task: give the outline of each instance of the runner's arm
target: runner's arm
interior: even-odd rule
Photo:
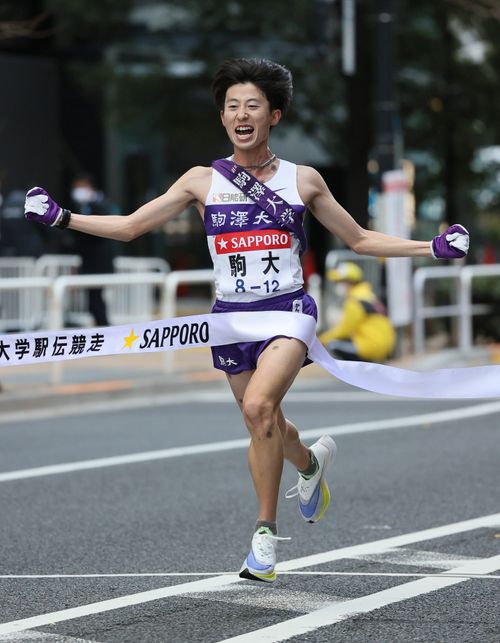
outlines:
[[[304,196],[307,200],[303,200],[316,218],[327,230],[340,239],[357,254],[384,257],[410,256],[415,257],[431,257],[430,241],[418,241],[405,239],[362,228],[353,218],[334,198],[320,174],[312,168],[301,166],[299,170],[299,192],[304,185],[303,192]]]
[[[197,201],[196,190],[196,184],[206,178],[207,168],[194,167],[178,179],[165,193],[143,205],[127,216],[115,215],[102,216],[98,215],[84,215],[72,213],[69,228],[80,232],[122,241],[130,241],[162,225],[182,212]]]

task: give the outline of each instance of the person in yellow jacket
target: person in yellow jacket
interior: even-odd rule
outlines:
[[[328,271],[327,278],[335,283],[338,293],[344,300],[341,319],[335,326],[319,335],[320,340],[334,357],[341,359],[382,362],[388,359],[394,350],[396,339],[396,333],[387,315],[385,307],[375,294],[370,284],[363,280],[363,273],[360,267],[352,262],[343,262],[335,269]]]

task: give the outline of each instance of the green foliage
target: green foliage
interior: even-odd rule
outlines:
[[[242,0],[167,0],[156,7],[168,11],[170,22],[154,25],[130,23],[130,10],[144,7],[132,0],[45,0],[43,7],[49,11],[54,25],[55,47],[72,78],[94,97],[106,95],[113,122],[131,136],[162,137],[175,149],[185,149],[192,140],[197,148],[223,147],[224,131],[216,126],[216,112],[209,93],[211,74],[222,59],[235,56],[269,57],[286,65],[294,73],[295,99],[288,120],[317,141],[329,155],[333,164],[346,164],[352,149],[347,127],[348,104],[347,83],[340,70],[340,3],[323,0],[254,0],[250,2]],[[405,156],[415,161],[417,202],[441,197],[447,205],[447,215],[468,224],[484,206],[474,197],[495,181],[496,171],[473,166],[474,153],[481,147],[500,144],[500,121],[497,116],[500,81],[500,20],[474,10],[474,4],[450,0],[400,0],[394,4],[397,9],[398,90]],[[369,89],[373,81],[373,40],[376,0],[356,0],[359,23],[358,72]],[[191,75],[178,75],[171,70],[180,61],[196,61],[199,70]],[[467,53],[464,38],[475,41],[478,46]],[[106,55],[115,44],[120,53],[115,57]],[[362,117],[372,119],[368,103]],[[491,207],[500,208],[500,197]],[[483,55],[475,60],[471,53]]]
[[[56,33],[60,46],[67,46],[73,43],[107,41],[126,35],[128,14],[133,0],[46,0],[45,5],[46,9],[54,16],[56,24]]]
[[[449,215],[466,223],[472,220],[478,208],[473,196],[475,187],[479,187],[485,180],[487,169],[477,172],[471,167],[475,151],[482,147],[500,144],[500,125],[497,114],[498,92],[500,77],[500,22],[493,18],[475,14],[449,2],[403,0],[401,4],[399,27],[399,57],[400,63],[399,90],[406,154],[417,161],[417,199],[442,196],[447,201]]]

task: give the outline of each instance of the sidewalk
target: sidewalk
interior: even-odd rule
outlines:
[[[172,352],[172,369],[168,372],[165,368],[165,354],[161,352],[140,354],[84,358],[63,362],[0,368],[0,412],[35,406],[45,407],[55,404],[73,404],[100,396],[105,399],[123,396],[181,391],[193,386],[216,386],[227,387],[224,373],[213,368],[210,348],[196,348]],[[418,355],[408,355],[393,361],[391,365],[410,370],[426,370],[500,363],[500,345],[477,347],[469,355],[464,355],[456,348]],[[300,372],[297,382],[330,380],[334,385],[338,381],[316,364],[311,364]],[[54,368],[60,368],[59,382],[54,384]]]

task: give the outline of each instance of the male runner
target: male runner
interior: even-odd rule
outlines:
[[[286,68],[269,60],[236,59],[223,62],[215,75],[212,88],[221,119],[233,148],[232,160],[247,173],[275,192],[271,200],[277,207],[281,199],[291,205],[286,226],[280,227],[275,218],[212,167],[192,167],[164,193],[127,216],[82,216],[61,208],[42,188],[32,188],[27,195],[25,211],[28,219],[58,227],[66,227],[93,235],[128,241],[164,224],[192,205],[196,207],[204,223],[215,272],[216,296],[213,312],[286,310],[317,316],[314,301],[304,292],[300,255],[304,244],[302,224],[306,207],[334,235],[359,254],[383,257],[406,256],[450,259],[465,256],[468,246],[468,233],[462,226],[454,225],[431,242],[406,240],[364,229],[337,203],[319,173],[311,167],[294,165],[273,155],[269,147],[270,131],[287,111],[292,99],[292,76]],[[250,550],[239,573],[242,577],[270,582],[276,580],[277,504],[284,457],[298,470],[298,485],[289,495],[298,494],[298,510],[307,522],[317,522],[324,514],[330,499],[325,475],[336,451],[335,442],[326,435],[308,449],[301,441],[296,427],[282,415],[281,402],[301,368],[306,362],[306,347],[299,339],[282,336],[278,327],[265,342],[244,343],[213,348],[214,367],[225,371],[251,437],[248,462],[258,501],[259,512]]]

